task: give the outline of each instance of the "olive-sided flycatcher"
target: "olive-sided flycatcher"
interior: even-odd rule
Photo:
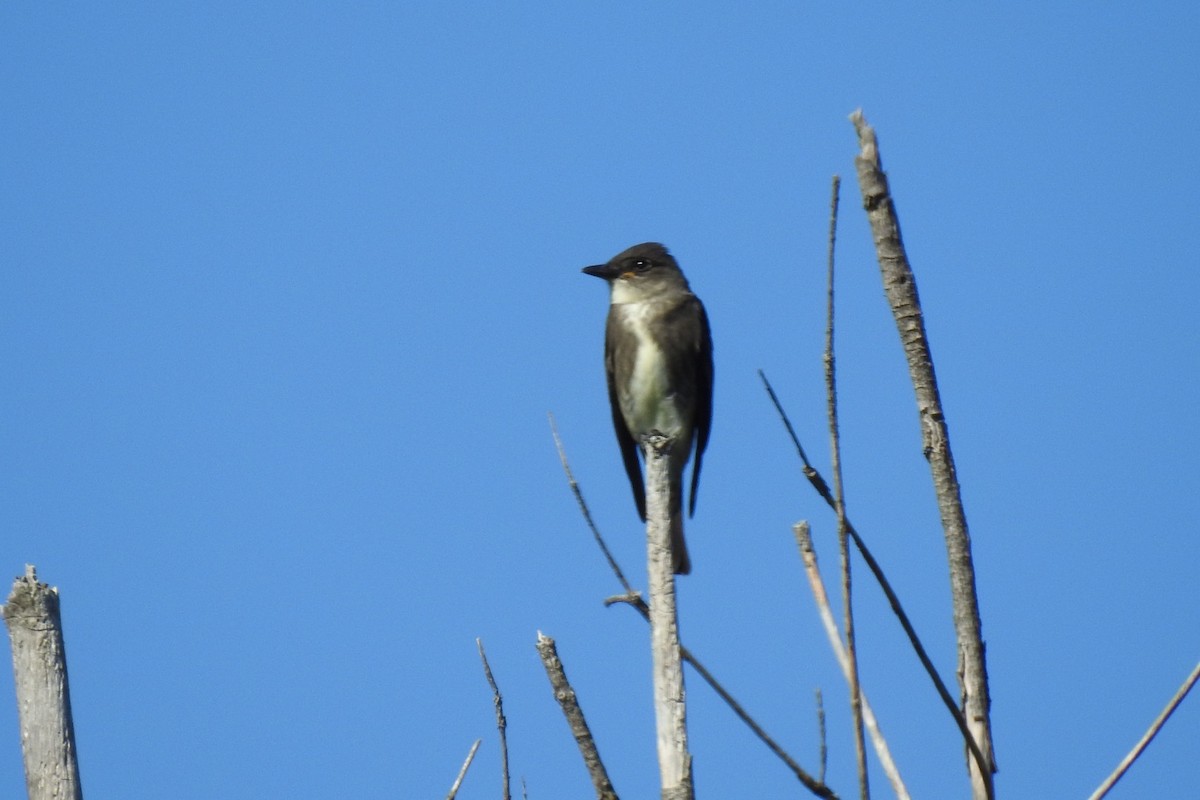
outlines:
[[[708,441],[711,421],[713,374],[711,335],[705,309],[691,289],[678,264],[662,244],[646,242],[632,247],[613,257],[607,264],[585,267],[582,272],[605,279],[611,290],[605,345],[605,369],[615,431],[640,517],[646,519],[645,489],[638,457],[642,436],[656,431],[674,440],[669,456],[671,535],[674,573],[687,575],[691,566],[683,536],[682,481],[685,466],[694,449],[689,513],[694,512],[702,456]]]

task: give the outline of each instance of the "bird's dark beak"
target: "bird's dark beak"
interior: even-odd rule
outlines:
[[[583,268],[582,272],[602,279],[609,280],[614,276],[615,272],[608,264],[603,265],[596,265]]]

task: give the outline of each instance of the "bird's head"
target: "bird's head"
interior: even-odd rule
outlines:
[[[680,289],[688,290],[688,284],[675,259],[664,246],[658,243],[650,242],[633,246],[615,256],[605,264],[585,267],[582,272],[606,280],[612,288],[613,302],[635,302],[652,298],[662,292]]]

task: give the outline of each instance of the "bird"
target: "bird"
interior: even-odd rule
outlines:
[[[672,439],[669,455],[671,542],[674,574],[688,574],[692,567],[683,534],[683,476],[688,459],[694,455],[688,512],[694,514],[702,458],[709,439],[712,414],[713,370],[711,331],[705,307],[690,287],[676,260],[661,243],[649,242],[629,247],[604,264],[585,267],[582,272],[605,280],[610,287],[610,303],[606,326],[604,361],[609,399],[616,436],[640,518],[646,520],[645,489],[639,459],[643,436],[657,432]]]

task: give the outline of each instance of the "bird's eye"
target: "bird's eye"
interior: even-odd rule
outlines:
[[[638,259],[633,264],[634,268],[639,271],[645,271],[651,266],[651,262],[643,259]]]

